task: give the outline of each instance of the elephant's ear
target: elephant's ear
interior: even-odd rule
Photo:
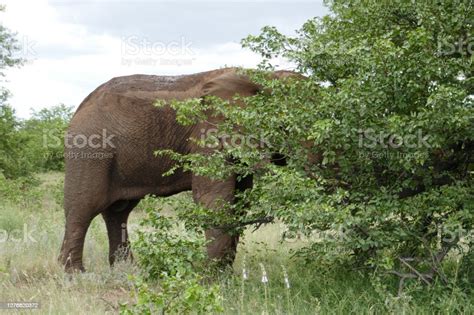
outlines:
[[[257,85],[249,80],[246,76],[238,74],[234,72],[225,73],[217,77],[210,80],[203,85],[201,91],[201,97],[212,95],[220,97],[224,99],[231,100],[234,96],[238,95],[243,96],[249,96],[254,95],[261,89]]]

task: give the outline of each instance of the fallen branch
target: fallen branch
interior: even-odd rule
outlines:
[[[400,261],[411,270],[412,270],[415,275],[422,280],[428,285],[432,284],[431,283],[430,281],[431,281],[433,277],[433,275],[432,273],[428,274],[423,274],[421,273],[417,270],[404,259],[403,258],[399,258]],[[429,282],[428,280],[429,278],[430,280]]]

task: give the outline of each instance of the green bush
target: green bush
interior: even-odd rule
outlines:
[[[39,192],[32,188],[39,186],[39,180],[34,177],[20,177],[16,179],[8,179],[0,172],[0,197],[4,202],[8,201],[16,203],[19,203],[37,199],[37,195]]]
[[[214,98],[172,104],[183,124],[201,121],[209,111],[225,116],[226,120],[218,126],[221,133],[230,136],[264,139],[268,147],[228,146],[210,156],[187,155],[165,152],[187,170],[215,178],[222,178],[233,172],[244,175],[256,172],[255,189],[244,194],[241,205],[250,205],[246,216],[279,218],[288,228],[288,234],[319,235],[298,253],[310,260],[318,260],[332,264],[336,261],[376,271],[381,274],[388,272],[401,278],[413,277],[424,283],[431,283],[436,278],[448,283],[442,267],[443,260],[455,249],[470,243],[472,235],[474,200],[473,164],[474,148],[474,113],[472,52],[474,11],[468,2],[455,0],[439,2],[427,1],[375,1],[335,0],[326,2],[333,14],[306,22],[295,37],[285,36],[272,27],[265,27],[260,35],[247,37],[242,44],[265,58],[260,71],[245,71],[254,81],[264,87],[263,92],[244,99],[245,109]],[[270,61],[275,57],[283,57],[291,61],[306,78],[273,79],[265,72],[274,68]],[[261,163],[276,152],[288,157],[288,165],[282,168]],[[230,157],[239,162],[221,168]]]
[[[29,139],[25,153],[33,165],[34,171],[59,171],[64,169],[64,135],[70,120],[73,114],[72,108],[61,104],[50,108],[46,108],[33,112],[31,118],[23,122],[20,132],[27,135]]]
[[[121,314],[125,314],[129,315],[136,314],[206,314],[222,312],[223,311],[219,287],[215,286],[208,287],[202,285],[202,279],[198,276],[191,277],[178,274],[177,275],[164,277],[159,283],[159,287],[153,287],[148,282],[140,278],[132,278],[135,287],[134,292],[136,299],[136,303],[130,306],[126,305],[121,305]]]
[[[49,109],[43,109],[33,113],[30,119],[22,121],[15,116],[14,111],[10,106],[2,105],[0,108],[0,131],[3,136],[0,140],[0,171],[8,178],[14,179],[14,178],[30,176],[33,172],[40,172],[52,170],[62,170],[64,166],[64,134],[72,114],[72,108],[63,105],[55,106]]]
[[[195,230],[185,230],[181,224],[174,218],[160,215],[152,205],[145,210],[149,216],[141,224],[141,228],[137,233],[137,238],[133,243],[134,252],[141,269],[141,274],[132,277],[135,289],[134,294],[136,301],[134,305],[123,305],[121,309],[122,314],[155,314],[159,313],[186,314],[208,314],[222,311],[222,302],[218,286],[205,284],[207,270],[206,265],[207,256],[205,252],[205,242],[202,232]],[[153,205],[149,197],[145,199],[145,204]]]
[[[21,124],[14,115],[14,110],[9,106],[4,104],[0,104],[0,134],[2,135],[0,138],[0,172],[4,174],[5,177],[10,178],[15,178],[29,175],[33,168],[31,163],[26,155],[27,146],[29,139],[28,135],[20,132]]]
[[[8,178],[23,176],[29,173],[28,161],[22,156],[21,151],[24,147],[26,140],[23,136],[18,133],[19,124],[14,115],[14,110],[6,103],[10,94],[6,87],[0,86],[0,173],[2,173]],[[4,70],[8,68],[21,65],[24,60],[16,56],[21,47],[19,45],[14,33],[13,33],[2,25],[0,25],[0,78],[5,76]],[[0,4],[0,13],[5,10],[5,6]]]

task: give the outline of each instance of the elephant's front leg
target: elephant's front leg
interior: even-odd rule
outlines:
[[[195,202],[199,203],[205,207],[217,211],[222,211],[224,202],[233,202],[235,195],[236,181],[234,176],[222,181],[217,181],[195,175],[192,182],[193,198]],[[218,260],[224,264],[231,264],[234,260],[236,252],[239,236],[222,229],[214,228],[206,231],[206,237],[209,241],[207,248],[209,258]]]

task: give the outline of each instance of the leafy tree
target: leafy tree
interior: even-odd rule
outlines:
[[[298,234],[317,235],[298,253],[308,259],[331,263],[337,261],[370,267],[397,275],[402,279],[415,278],[428,284],[436,277],[448,282],[441,263],[454,248],[462,250],[473,241],[470,232],[474,220],[473,171],[474,135],[473,56],[474,42],[473,33],[474,13],[472,1],[451,0],[439,2],[427,1],[382,0],[378,1],[334,0],[325,2],[332,11],[331,15],[306,21],[295,37],[285,36],[272,27],[265,27],[260,35],[248,36],[242,44],[264,57],[260,71],[246,71],[255,81],[264,87],[262,93],[245,99],[246,107],[242,109],[213,98],[206,101],[204,107],[198,100],[172,104],[177,110],[183,124],[202,119],[204,110],[223,114],[227,119],[219,127],[223,135],[265,139],[266,147],[228,146],[209,157],[162,152],[177,160],[182,167],[206,176],[221,177],[234,171],[244,175],[258,171],[254,189],[244,194],[242,201],[232,207],[250,206],[240,220],[245,221],[264,216],[274,217],[286,224],[288,237]],[[274,57],[283,57],[294,63],[297,71],[305,75],[307,79],[274,80],[265,71],[274,69]],[[284,168],[260,162],[276,152],[286,155],[288,164]],[[224,169],[217,167],[230,156],[238,162]]]
[[[16,133],[18,127],[18,123],[15,118],[13,109],[6,103],[9,95],[8,91],[3,85],[5,75],[4,70],[10,67],[20,65],[24,61],[16,55],[20,48],[14,35],[6,28],[0,24],[0,132],[0,172],[3,172],[6,177],[14,177],[24,175],[28,172],[24,168],[22,159],[19,152],[24,140],[21,136]],[[0,13],[4,11],[5,7],[0,4]]]
[[[21,65],[24,60],[17,55],[21,48],[19,45],[14,33],[0,24],[0,82],[4,83],[3,79],[5,76],[4,70],[8,68]],[[5,103],[9,95],[8,91],[2,86],[0,86],[0,106],[4,106]],[[0,4],[0,13],[5,12],[5,6]]]
[[[13,109],[9,106],[4,106],[0,107],[0,129],[2,136],[0,139],[0,170],[6,178],[14,178],[27,176],[34,172],[53,170],[62,170],[64,165],[64,146],[63,142],[64,134],[72,114],[72,108],[61,104],[50,108],[45,108],[38,111],[33,111],[31,118],[23,121],[16,118]]]
[[[29,140],[26,148],[24,154],[27,157],[35,171],[62,170],[64,166],[64,134],[67,128],[69,122],[73,115],[73,111],[72,107],[65,106],[64,103],[50,108],[44,108],[38,111],[33,111],[31,118],[23,122],[20,132],[26,136]]]
[[[27,137],[19,132],[20,124],[17,120],[14,114],[14,110],[9,106],[4,104],[0,106],[0,171],[7,178],[14,178],[24,176],[28,174],[31,171],[30,164],[27,159],[23,156],[25,146],[28,140]]]
[[[13,109],[7,102],[10,93],[0,84],[0,172],[7,178],[14,178],[27,176],[34,172],[49,170],[61,170],[63,166],[63,145],[62,140],[67,124],[72,116],[72,108],[61,105],[34,112],[29,120],[22,121],[17,118]],[[24,60],[17,55],[21,48],[14,34],[2,25],[0,25],[0,79],[5,77],[4,69],[21,65]],[[0,5],[0,12],[4,11],[5,7]]]
[[[13,33],[2,25],[0,25],[0,75],[4,77],[4,71],[6,68],[15,66],[21,64],[23,60],[16,55],[20,48],[16,39]],[[0,4],[0,12],[5,11],[5,6]]]

